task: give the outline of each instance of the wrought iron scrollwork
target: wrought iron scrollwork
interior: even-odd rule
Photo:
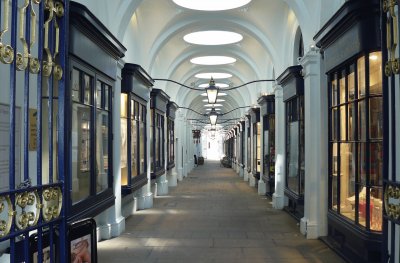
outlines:
[[[385,188],[384,197],[384,206],[386,215],[390,220],[399,222],[400,220],[400,203],[399,205],[400,197],[400,185],[392,184],[388,183]]]
[[[400,74],[400,59],[396,57],[396,50],[398,43],[398,17],[396,14],[395,9],[397,5],[397,0],[383,0],[383,8],[384,14],[385,12],[387,16],[386,29],[386,47],[388,51],[388,60],[385,64],[385,75],[388,77],[394,74]]]
[[[28,191],[17,194],[15,199],[16,213],[16,218],[15,222],[17,227],[21,230],[25,229],[29,227],[37,225],[38,220],[39,218],[41,205],[39,196],[36,190],[28,193]]]
[[[13,218],[15,214],[11,201],[10,197],[8,195],[6,196],[0,196],[0,238],[7,236],[10,232],[13,220]]]
[[[10,14],[10,10],[9,6],[10,4],[9,0],[3,0],[3,15],[2,13],[3,21],[3,26],[2,30],[0,27],[0,61],[5,64],[10,64],[13,62],[14,58],[14,49],[9,45],[2,43],[2,40],[4,35],[9,29],[8,22]]]
[[[43,190],[42,199],[43,206],[42,209],[42,213],[43,219],[47,222],[48,222],[59,217],[61,211],[62,205],[62,193],[60,188],[58,187],[52,187]]]
[[[49,77],[52,72],[54,66],[54,73],[53,71],[54,76],[57,80],[61,80],[63,73],[62,67],[54,61],[58,60],[57,59],[59,53],[60,35],[60,31],[56,17],[57,18],[64,16],[64,8],[62,2],[55,2],[55,4],[53,0],[45,0],[45,8],[49,14],[44,26],[45,30],[44,43],[44,48],[45,54],[43,64],[43,76]],[[55,37],[55,45],[54,54],[52,54],[49,45],[50,24],[54,19]]]

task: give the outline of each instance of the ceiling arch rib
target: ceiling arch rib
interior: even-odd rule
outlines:
[[[191,15],[190,18],[178,16],[167,24],[160,32],[149,51],[149,62],[150,60],[149,68],[152,73],[153,67],[153,63],[156,57],[169,40],[175,37],[180,36],[187,32],[188,33],[195,31],[210,30],[224,30],[237,32],[254,39],[262,46],[274,64],[279,62],[278,53],[276,49],[262,31],[256,27],[250,21],[242,20],[239,21],[236,16],[224,16],[221,18],[210,17],[205,19],[204,14],[198,14],[196,15]],[[198,21],[202,21],[201,25]]]

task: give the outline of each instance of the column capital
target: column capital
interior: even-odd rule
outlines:
[[[273,91],[274,89],[275,98],[283,98],[283,90],[282,86],[281,86],[277,84],[275,86],[274,84]]]
[[[309,77],[319,75],[320,73],[320,66],[321,56],[318,50],[314,49],[315,50],[309,50],[299,61],[303,68],[302,73],[305,79]]]

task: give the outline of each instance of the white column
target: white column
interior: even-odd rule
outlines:
[[[261,113],[261,109],[260,111],[260,123],[261,131],[260,136],[261,136],[260,140],[261,148],[261,158],[260,167],[261,165],[260,174],[260,179],[258,182],[258,194],[261,195],[266,195],[267,190],[267,186],[263,179],[263,175],[264,169],[263,171],[264,165],[264,151],[263,153],[264,147],[264,129],[263,131],[264,123],[264,119]]]
[[[178,160],[179,162],[178,155],[178,147],[177,128],[176,121],[174,121],[174,159],[175,166],[170,170],[170,174],[168,182],[168,186],[170,187],[174,187],[177,186],[178,176],[178,169],[177,171],[178,165]],[[168,133],[167,136],[169,136]],[[168,152],[167,154],[169,154]],[[168,163],[167,164],[168,166]]]
[[[189,134],[188,124],[186,118],[184,120],[184,138],[185,138],[183,147],[184,151],[184,177],[187,177],[189,172],[188,161],[189,163],[189,140],[191,136],[191,134]]]
[[[251,167],[249,175],[248,174],[249,180],[249,186],[254,187],[256,186],[256,179],[253,175],[253,170],[255,169],[254,164],[254,160],[256,157],[254,154],[254,139],[255,139],[253,135],[254,135],[254,126],[252,122],[252,120],[249,125],[250,125],[250,133],[251,141],[250,139],[251,149]]]
[[[121,191],[121,163],[120,159],[121,133],[120,121],[121,103],[121,70],[125,64],[121,61],[118,62],[117,79],[114,90],[113,105],[113,132],[114,136],[113,145],[113,191],[115,195],[115,204],[97,217],[98,231],[98,239],[109,239],[120,235],[125,229],[125,219],[122,215],[121,208],[122,204]]]
[[[177,112],[178,119],[177,117],[176,122],[175,129],[177,138],[176,141],[176,164],[175,162],[177,169],[177,179],[178,181],[182,181],[184,176],[183,157],[183,148],[184,138],[183,133],[184,135],[183,128],[183,116],[180,110],[178,114]]]
[[[327,127],[328,105],[328,99],[327,88],[321,84],[320,56],[317,51],[309,51],[301,61],[304,77],[305,125],[305,181],[304,204],[304,217],[301,219],[300,226],[301,233],[305,234],[309,239],[316,238],[327,235],[327,219],[328,187],[328,154],[328,131]]]
[[[165,173],[156,179],[156,186],[157,192],[156,190],[156,195],[161,196],[168,195],[168,189],[167,170],[167,141],[166,139],[168,135],[167,132],[167,122],[168,124],[166,113],[164,113],[163,115],[165,122],[164,120],[164,125],[163,129],[164,133],[164,139],[165,139],[163,143],[164,145],[164,152],[163,150],[164,158],[164,169]]]
[[[244,166],[243,168],[244,162],[242,163],[240,160],[239,175],[240,177],[244,177]],[[244,132],[242,135],[241,130],[242,132],[244,127],[243,127],[241,123],[239,128],[241,136],[241,138],[240,136],[241,140],[245,140],[245,134]],[[239,143],[240,145],[240,149],[243,153],[243,158],[241,159],[246,160],[245,155],[245,147],[242,151],[242,146],[244,146],[245,144],[242,145],[240,141]],[[244,137],[242,137],[243,135]]]
[[[249,122],[247,118],[246,117],[245,126],[244,148],[245,146],[244,153],[245,156],[244,161],[245,166],[244,168],[243,179],[244,181],[248,181],[249,179],[249,175],[247,171],[248,169],[248,165],[247,161],[248,157],[248,152],[247,148],[249,147],[248,144],[248,128]]]
[[[275,135],[276,151],[275,174],[275,192],[273,195],[273,207],[277,209],[282,209],[285,205],[285,197],[284,193],[285,183],[285,171],[286,169],[285,162],[285,106],[283,100],[283,88],[277,85],[274,92],[275,94],[275,124],[276,130]]]
[[[147,138],[146,147],[147,151],[146,155],[147,161],[147,176],[148,180],[147,184],[142,187],[142,188],[135,192],[135,197],[137,200],[137,208],[140,209],[147,209],[152,207],[153,205],[153,194],[151,191],[150,158],[150,139],[148,135],[150,134],[150,124],[151,122],[150,117],[151,115],[150,104],[148,101],[147,106],[146,127]]]

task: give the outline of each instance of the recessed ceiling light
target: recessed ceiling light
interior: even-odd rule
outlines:
[[[185,35],[183,39],[187,42],[191,44],[204,45],[221,45],[237,43],[243,39],[242,35],[238,33],[227,31],[200,31],[191,33]]]
[[[219,111],[222,109],[217,108],[214,110]],[[206,111],[211,111],[213,109],[206,109]]]
[[[211,79],[211,76],[214,79],[221,79],[228,78],[232,77],[232,75],[228,73],[219,73],[213,72],[215,73],[200,73],[195,75],[196,78],[205,79]]]
[[[232,57],[224,56],[204,56],[200,57],[196,57],[191,59],[190,62],[194,64],[203,65],[219,65],[230,64],[236,62],[236,59]]]
[[[204,107],[220,107],[224,105],[221,104],[205,104]]]
[[[219,96],[228,96],[226,95],[228,94],[224,93],[219,92],[218,95]],[[207,96],[207,93],[202,93],[201,96]]]
[[[250,0],[173,0],[174,3],[182,7],[195,10],[206,11],[215,11],[228,10],[240,7],[245,5],[252,1]]]
[[[228,84],[222,83],[215,83],[215,87],[216,86],[220,88],[228,88],[229,86]],[[205,88],[209,86],[209,83],[203,83],[205,84],[201,84],[197,87],[204,88]]]

